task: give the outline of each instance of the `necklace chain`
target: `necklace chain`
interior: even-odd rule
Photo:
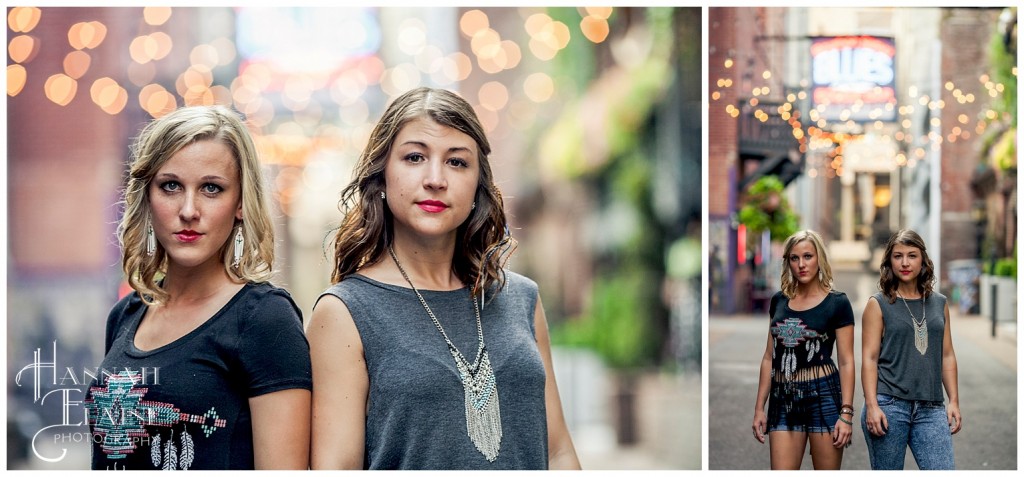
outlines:
[[[402,275],[414,292],[433,323],[443,337],[454,360],[463,386],[467,435],[477,449],[489,462],[493,462],[498,458],[502,436],[502,427],[497,383],[483,339],[481,315],[473,293],[470,288],[470,299],[476,319],[478,338],[478,349],[474,362],[469,363],[449,338],[422,295],[416,288],[402,266],[391,245],[388,250]]]
[[[388,250],[396,264],[403,277],[413,290],[421,304],[425,309],[431,320],[442,336],[450,350],[457,354],[463,361],[467,361],[462,354],[449,338],[438,320],[419,291],[413,284],[410,278],[402,266],[395,253],[392,246],[389,246]],[[470,300],[473,305],[474,311],[476,317],[478,336],[478,342],[477,359],[483,351],[485,346],[482,331],[481,317],[476,302],[471,295]]]
[[[896,293],[901,299],[904,303],[911,317],[913,322],[916,327],[923,327],[926,322],[926,298],[922,296],[922,310],[923,314],[922,319],[919,323],[916,317],[912,312],[905,298],[898,292]]]
[[[926,329],[927,318],[926,297],[922,294],[922,320],[919,322],[911,310],[905,298],[897,291],[897,295],[900,297],[908,311],[912,320],[914,332],[914,339],[915,347],[923,357],[926,353],[928,348],[927,327]]]

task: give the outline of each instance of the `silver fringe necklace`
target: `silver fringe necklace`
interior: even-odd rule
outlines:
[[[926,321],[926,297],[922,296],[922,319],[919,323],[915,316],[910,309],[905,298],[897,291],[897,294],[904,303],[912,319],[915,339],[915,346],[921,355],[925,354],[928,347]]]
[[[480,312],[475,300],[470,296],[476,317],[478,336],[478,350],[475,359],[471,362],[467,360],[451,341],[421,294],[414,285],[395,254],[393,247],[389,246],[389,251],[403,277],[413,290],[429,317],[444,339],[450,353],[454,359],[464,388],[464,399],[467,429],[467,434],[479,452],[490,462],[496,461],[499,453],[502,435],[502,429],[496,380],[484,342]]]

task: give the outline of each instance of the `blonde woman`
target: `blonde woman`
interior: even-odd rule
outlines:
[[[274,258],[273,230],[264,196],[262,176],[253,141],[238,115],[223,107],[183,107],[147,124],[135,142],[124,199],[124,215],[118,230],[123,256],[123,270],[135,291],[115,304],[107,320],[105,356],[100,369],[106,370],[92,385],[84,402],[93,436],[92,469],[308,469],[311,373],[308,346],[303,333],[299,311],[287,292],[268,283]]]
[[[752,429],[755,439],[762,443],[769,438],[771,469],[799,470],[808,442],[814,469],[840,469],[844,448],[850,443],[854,411],[852,405],[855,382],[853,347],[853,331],[854,319],[850,302],[844,293],[832,290],[833,277],[826,250],[820,235],[810,229],[791,235],[784,243],[781,291],[772,296],[769,315],[771,319],[767,344],[761,363]],[[838,368],[832,358],[833,346],[838,352]]]

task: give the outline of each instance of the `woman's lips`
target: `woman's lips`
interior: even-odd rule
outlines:
[[[194,231],[188,230],[184,230],[186,231],[181,231],[174,234],[177,239],[182,242],[189,243],[194,242],[201,238],[202,234]]]
[[[421,201],[422,202],[417,203],[418,207],[427,212],[432,213],[438,213],[443,211],[449,207],[442,202],[438,201],[431,200]]]

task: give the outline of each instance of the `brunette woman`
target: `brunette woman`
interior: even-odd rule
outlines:
[[[923,240],[915,231],[904,229],[890,236],[880,268],[879,292],[869,298],[863,316],[862,347],[862,378],[866,405],[861,420],[873,470],[902,470],[908,445],[920,470],[954,469],[952,435],[960,431],[962,425],[957,382],[957,364],[951,337],[949,310],[946,297],[933,289],[935,272]],[[944,404],[943,387],[949,402]]]
[[[384,112],[359,160],[354,179],[342,193],[341,206],[345,214],[334,241],[333,283],[315,306],[307,334],[310,341],[314,374],[312,468],[401,469],[572,469],[580,467],[563,416],[552,367],[547,324],[535,282],[502,267],[514,243],[507,233],[505,211],[489,165],[490,146],[472,107],[454,92],[419,87],[396,98]]]

